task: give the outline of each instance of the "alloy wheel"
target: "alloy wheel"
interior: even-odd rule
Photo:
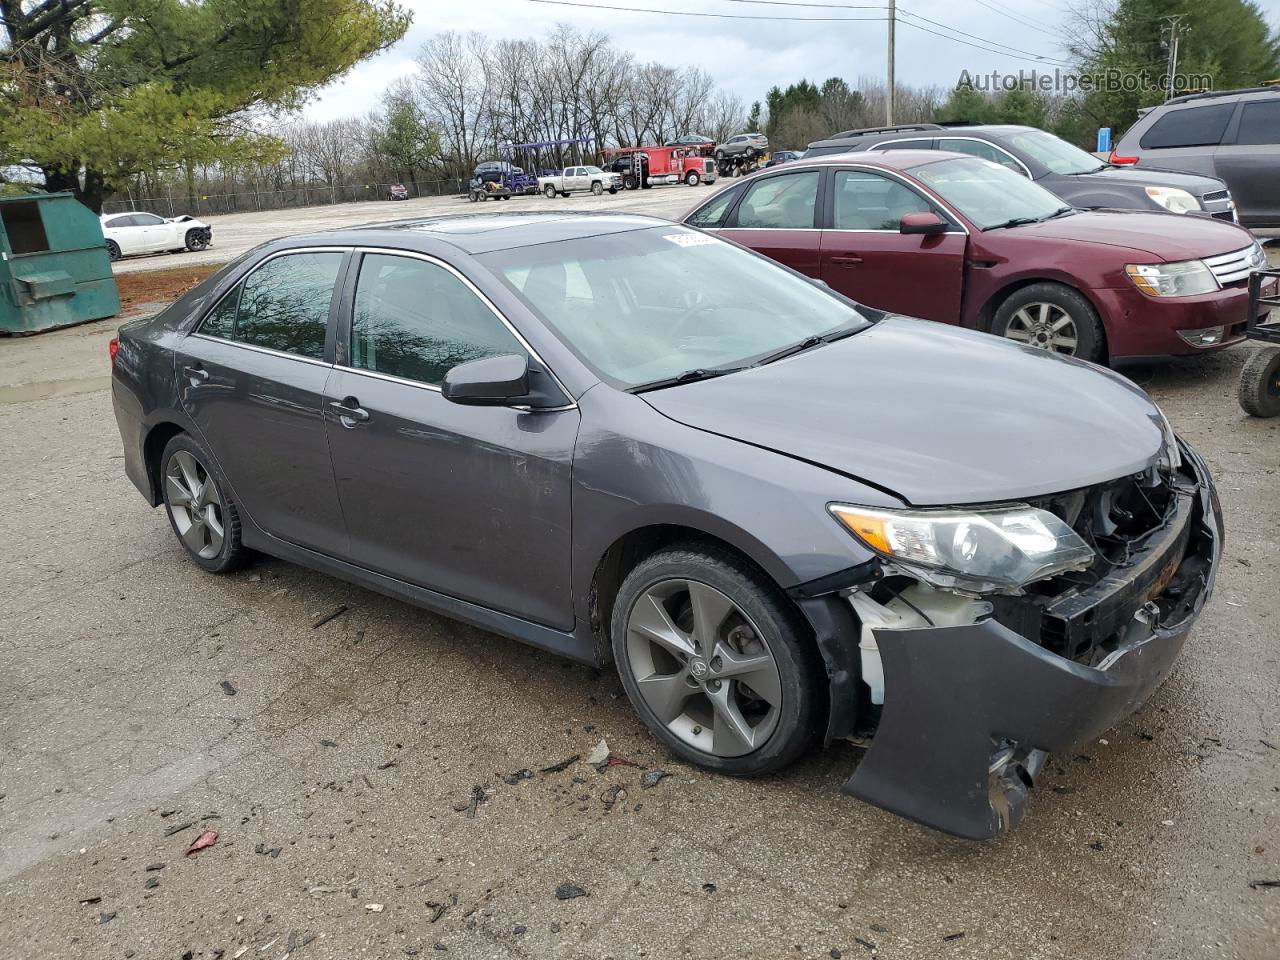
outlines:
[[[642,699],[659,721],[680,740],[694,748],[719,757],[740,757],[763,747],[777,726],[782,702],[782,679],[777,665],[762,632],[736,603],[718,589],[694,580],[668,579],[651,586],[634,603],[627,620],[626,653]]]
[[[222,550],[224,539],[224,514],[223,501],[213,478],[205,467],[187,450],[178,450],[170,458],[165,470],[165,500],[179,536],[191,552],[204,559],[215,559]]]
[[[1056,304],[1045,302],[1025,304],[1011,316],[1005,334],[1007,338],[1038,348],[1068,355],[1075,355],[1079,344],[1079,334],[1074,320],[1069,313]]]

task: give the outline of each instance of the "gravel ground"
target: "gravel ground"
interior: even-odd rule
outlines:
[[[398,202],[376,201],[211,217],[205,221],[213,227],[214,243],[207,251],[130,257],[115,263],[116,274],[155,270],[200,263],[223,263],[262,243],[288,235],[384,221],[475,212],[571,210],[611,211],[652,214],[677,219],[732,180],[719,180],[715,184],[692,187],[677,185],[596,197],[578,192],[567,198],[548,199],[540,195],[474,204],[458,197],[424,198]]]
[[[0,343],[0,577],[0,958],[188,958],[193,960],[434,957],[497,958],[749,957],[1050,958],[1273,958],[1280,954],[1280,889],[1249,882],[1280,879],[1280,548],[1280,423],[1246,419],[1235,404],[1236,377],[1250,345],[1209,358],[1130,369],[1214,469],[1225,505],[1229,538],[1216,593],[1173,676],[1144,709],[1099,741],[1051,759],[1017,833],[983,845],[946,837],[855,801],[837,791],[859,755],[845,743],[762,782],[717,778],[672,760],[639,724],[612,673],[597,673],[300,568],[266,559],[230,577],[210,577],[185,560],[161,512],[149,510],[123,475],[106,374],[111,321]],[[598,771],[581,760],[601,741],[633,763]],[[206,829],[218,832],[216,844],[187,858],[183,853]],[[672,775],[646,790],[641,776],[655,769]]]

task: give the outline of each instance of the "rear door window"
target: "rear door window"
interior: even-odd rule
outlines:
[[[1239,145],[1265,145],[1280,144],[1280,98],[1267,101],[1244,102],[1239,127],[1235,143]]]
[[[266,262],[243,281],[233,338],[240,342],[315,359],[323,359],[331,301],[343,254],[336,251],[318,251],[281,255]]]
[[[756,182],[748,190],[736,212],[736,227],[746,229],[805,229],[814,227],[819,179],[819,171],[807,171],[773,177]]]
[[[1235,103],[1224,103],[1170,111],[1159,118],[1155,123],[1139,140],[1142,149],[1156,149],[1182,147],[1209,146],[1218,145],[1235,109]]]

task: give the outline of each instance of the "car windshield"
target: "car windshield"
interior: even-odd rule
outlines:
[[[1013,134],[1007,138],[1008,144],[1048,168],[1053,173],[1061,175],[1071,175],[1095,172],[1105,168],[1106,164],[1087,152],[1051,134],[1040,131]]]
[[[870,322],[849,301],[757,255],[722,240],[682,226],[670,225],[616,234],[541,244],[482,255],[478,259],[533,310],[576,355],[604,380],[624,389],[659,385],[674,378],[692,379],[731,371],[787,351],[820,344],[816,338],[863,329]]]
[[[982,230],[1047,219],[1069,208],[1060,198],[1015,172],[993,162],[974,157],[930,162],[909,171]]]

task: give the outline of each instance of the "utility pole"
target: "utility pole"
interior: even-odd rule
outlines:
[[[1169,53],[1167,71],[1166,94],[1166,101],[1174,95],[1174,80],[1177,68],[1178,48],[1180,31],[1179,22],[1183,17],[1180,15],[1167,18],[1170,23],[1170,32]]]
[[[894,123],[895,101],[895,37],[896,15],[896,0],[888,0],[887,58],[886,125],[891,127]]]

